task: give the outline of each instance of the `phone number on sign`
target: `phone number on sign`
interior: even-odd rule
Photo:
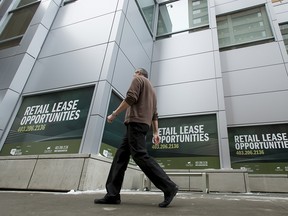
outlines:
[[[38,125],[33,125],[23,126],[19,127],[17,131],[20,132],[25,132],[36,131],[40,131],[45,130],[46,126],[46,124],[42,124]]]
[[[152,149],[178,149],[179,148],[179,144],[160,144],[156,145],[158,144],[153,144],[152,147]]]
[[[236,155],[264,155],[265,154],[264,150],[248,150],[244,151],[236,151]]]

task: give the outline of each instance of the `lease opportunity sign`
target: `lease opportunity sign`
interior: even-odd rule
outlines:
[[[276,124],[274,125],[263,125],[242,127],[238,127],[228,128],[229,138],[230,151],[232,167],[237,168],[246,167],[251,173],[260,174],[288,174],[288,124]]]
[[[159,119],[159,133],[161,141],[159,145],[152,144],[152,134],[148,134],[148,151],[165,169],[194,169],[215,168],[219,168],[219,157],[218,136],[216,114],[209,114],[211,115],[188,116],[171,118]]]
[[[0,155],[14,155],[50,154],[69,153],[78,153],[89,109],[94,87],[86,87],[82,88],[45,94],[23,97],[23,101],[4,144],[1,150]]]

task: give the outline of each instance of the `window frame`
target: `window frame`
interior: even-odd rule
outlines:
[[[283,41],[286,51],[287,55],[288,53],[288,22],[282,22],[284,23],[279,23],[279,26]],[[281,27],[285,25],[287,25],[287,28],[284,30],[287,31],[287,34],[283,34],[282,29]],[[285,35],[287,38],[287,39],[284,37]],[[287,41],[287,44],[284,42]]]
[[[41,2],[41,0],[35,0],[35,1],[24,5],[18,6],[21,1],[21,0],[14,2],[13,6],[12,7],[9,11],[7,11],[5,18],[3,16],[3,22],[0,22],[0,37],[3,33],[4,32],[5,34],[5,30],[11,28],[9,24],[9,23],[13,17],[13,15],[19,11],[24,10],[30,7],[32,7],[36,5],[38,5],[36,9],[35,10],[34,14],[31,18],[31,19],[27,25],[27,27],[24,32],[23,34],[18,34],[15,36],[10,37],[10,36],[4,39],[0,40],[0,50],[7,49],[17,46],[19,46],[19,45],[27,30]],[[16,44],[12,43],[12,42],[16,40]],[[12,44],[9,44],[10,41]]]
[[[62,2],[61,6],[66,6],[68,4],[73,3],[78,0],[62,0]]]
[[[138,0],[135,0],[135,2],[145,23],[145,24],[148,29],[151,36],[154,37],[155,28],[158,27],[154,24],[156,23],[156,19],[158,18],[157,14],[158,4],[156,0],[152,0],[154,3],[154,8],[152,22],[152,29],[151,29],[149,24],[143,11],[139,3],[138,4]]]
[[[219,50],[222,51],[233,49],[234,49],[251,46],[270,42],[275,41],[275,35],[273,29],[273,23],[272,23],[268,13],[266,5],[262,5],[258,5],[253,7],[241,9],[241,10],[230,12],[226,14],[223,14],[216,16],[217,34],[219,46]],[[228,21],[228,25],[230,25],[228,29],[232,30],[233,26],[231,22],[232,18],[231,17],[236,15],[240,15],[242,13],[247,13],[252,10],[256,10],[257,9],[261,9],[261,11],[265,10],[265,16],[266,14],[265,20],[267,17],[267,23],[271,32],[271,36],[267,36],[266,38],[262,38],[251,41],[247,41],[240,43],[231,43],[230,45],[226,45],[222,47],[220,45],[219,39],[220,41],[219,32],[219,19],[223,18],[223,19]],[[234,31],[229,31],[228,33],[231,39],[231,37],[235,38],[235,34],[230,35],[232,34],[230,33]],[[228,15],[231,18],[227,19]],[[264,18],[263,20],[262,18],[263,22],[265,22]],[[229,22],[230,19],[230,24]]]
[[[125,125],[124,124],[125,116],[125,112],[121,112],[113,122],[113,124],[110,124],[106,122],[105,123],[103,127],[103,130],[100,144],[98,149],[98,153],[103,156],[104,156],[109,159],[113,159],[115,155],[117,149],[120,145],[124,135],[125,135],[126,129]],[[112,89],[110,93],[110,97],[108,102],[107,105],[107,110],[106,115],[108,116],[112,111],[116,109],[123,100],[123,96],[114,89]],[[111,153],[112,158],[103,155],[101,150],[105,149],[105,144],[106,146],[108,145],[112,152]],[[109,136],[106,135],[113,132],[114,136],[113,137]],[[109,142],[109,138],[111,141],[111,139],[118,140],[115,142]],[[114,104],[113,101],[117,101]]]
[[[199,31],[201,30],[210,28],[210,18],[209,20],[210,15],[208,5],[209,7],[209,0],[205,1],[207,2],[207,10],[208,22],[205,24],[194,27],[189,27],[182,30],[176,31],[174,31],[167,33],[159,35],[157,35],[158,27],[158,23],[160,7],[164,5],[170,4],[181,0],[172,0],[168,1],[161,3],[158,4],[157,12],[157,16],[155,20],[157,27],[156,25],[155,34],[156,39],[160,39],[172,37],[170,36],[186,32],[190,33],[192,32]],[[189,20],[192,14],[190,13],[188,13],[188,20]],[[188,9],[190,9],[189,5],[188,4]]]

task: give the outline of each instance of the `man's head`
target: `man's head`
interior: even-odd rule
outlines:
[[[148,78],[148,73],[145,69],[141,68],[138,68],[135,72],[135,74],[142,75],[147,78]]]

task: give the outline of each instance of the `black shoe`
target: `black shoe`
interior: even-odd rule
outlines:
[[[170,193],[166,193],[166,195],[164,192],[164,201],[160,203],[159,204],[158,206],[162,208],[164,208],[168,206],[176,195],[179,189],[177,185]]]
[[[105,197],[101,199],[95,199],[94,202],[96,204],[120,204],[121,202],[120,195],[115,196],[111,196],[105,195]]]

